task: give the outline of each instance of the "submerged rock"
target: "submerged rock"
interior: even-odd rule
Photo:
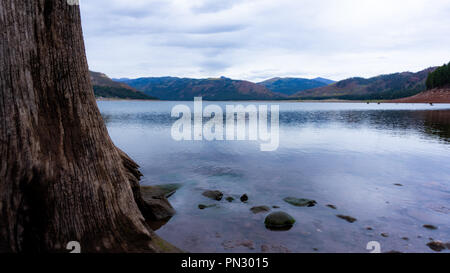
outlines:
[[[434,251],[438,252],[442,252],[441,251],[446,249],[447,248],[446,244],[443,243],[439,241],[435,241],[428,243],[427,246]]]
[[[215,204],[209,205],[200,204],[199,203],[198,208],[202,210],[209,208],[216,207],[218,206]]]
[[[162,185],[146,186],[141,186],[141,191],[145,191],[146,196],[152,196],[158,198],[162,196],[168,198],[171,196],[179,189],[184,185],[181,184],[160,184]]]
[[[314,200],[299,198],[292,197],[288,197],[282,200],[294,206],[303,207],[313,207],[318,203]]]
[[[241,171],[232,169],[232,168],[227,167],[213,166],[203,166],[196,169],[195,172],[206,176],[218,177],[227,176],[237,178],[242,177],[243,175]]]
[[[247,194],[245,194],[240,197],[241,202],[245,202],[244,203],[248,201],[249,199]]]
[[[245,247],[251,250],[255,249],[254,246],[254,242],[249,240],[245,240],[243,241],[237,242],[236,246],[240,246]]]
[[[172,183],[173,184],[156,185],[155,187],[161,190],[164,194],[166,198],[168,198],[174,194],[175,194],[175,192],[183,186],[182,184]]]
[[[221,201],[223,197],[223,193],[219,191],[211,191],[210,190],[203,192],[203,194],[202,195],[206,197],[217,201]]]
[[[283,245],[279,245],[275,244],[276,245],[271,245],[271,248],[272,252],[277,253],[291,253],[291,252],[288,248]]]
[[[175,215],[175,211],[167,199],[164,193],[159,188],[147,186],[144,186],[140,188],[141,197],[143,202],[140,203],[140,209],[144,216],[146,220],[155,221],[159,221],[166,220],[170,218]]]
[[[356,218],[349,216],[341,215],[337,215],[337,217],[347,221],[347,222],[352,223],[356,222],[357,220]]]
[[[293,217],[288,214],[284,212],[275,212],[268,215],[265,220],[265,224],[268,229],[275,230],[290,230],[296,221]]]
[[[250,209],[254,214],[262,213],[265,212],[269,212],[271,209],[269,207],[265,206],[256,206],[258,207],[254,207]]]
[[[261,252],[265,252],[263,253],[270,251],[270,249],[268,245],[262,245],[261,248]]]
[[[223,249],[229,250],[233,249],[237,247],[243,247],[253,250],[255,249],[254,244],[254,242],[249,240],[245,240],[241,241],[224,241],[221,245],[225,248]]]
[[[286,247],[282,245],[272,245],[270,246],[265,244],[261,246],[261,252],[265,253],[269,252],[278,253],[290,253],[291,251]]]
[[[227,201],[231,203],[232,202],[236,199],[234,198],[230,196],[231,197],[227,197],[226,200]]]
[[[424,228],[432,230],[437,230],[438,228],[436,226],[430,225],[423,225]]]

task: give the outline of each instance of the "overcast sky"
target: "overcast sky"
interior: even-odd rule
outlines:
[[[258,81],[274,77],[302,77],[311,78],[320,76],[337,80],[355,76],[369,77],[381,74],[405,71],[417,71],[450,61],[450,0],[202,0],[81,0],[81,8],[88,59],[91,70],[102,72],[112,77],[174,76],[199,78],[225,76],[230,78]]]

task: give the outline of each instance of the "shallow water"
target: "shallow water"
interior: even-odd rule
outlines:
[[[178,142],[171,139],[171,126],[176,119],[170,117],[171,108],[180,102],[99,101],[98,104],[114,142],[140,164],[143,177],[142,184],[149,185],[180,183],[184,185],[169,199],[178,213],[157,232],[164,239],[189,252],[343,252],[368,252],[365,247],[369,241],[379,241],[383,251],[432,252],[426,245],[432,239],[450,242],[450,105],[403,104],[315,103],[274,103],[280,105],[280,148],[274,152],[261,152],[259,143],[250,141]],[[264,225],[265,213],[254,215],[249,208],[260,205],[275,206],[292,215],[298,221],[290,231],[276,232],[267,230]],[[220,201],[217,208],[198,210],[198,204],[214,204],[215,202],[202,196],[202,191],[211,189],[224,191],[225,195],[237,198],[245,193],[249,196],[249,203]],[[288,196],[313,199],[319,204],[311,208],[293,207],[282,200]],[[358,219],[352,224],[336,217],[337,214],[349,215]],[[437,226],[438,230],[428,230],[422,227],[425,223]],[[326,207],[327,203],[335,205],[337,210]],[[182,102],[192,107],[194,102]],[[388,233],[388,238],[383,237],[380,233]],[[224,107],[227,103],[215,103]]]

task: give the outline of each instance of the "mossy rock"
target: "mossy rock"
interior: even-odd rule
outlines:
[[[199,209],[203,210],[209,208],[217,207],[217,206],[216,204],[208,205],[203,204],[199,204],[198,207]]]
[[[252,207],[250,210],[255,214],[261,213],[268,212],[271,210],[268,206],[259,206],[255,207]]]
[[[159,189],[164,193],[166,198],[170,197],[172,195],[179,189],[183,186],[182,184],[174,183],[170,184],[156,185],[155,187]]]
[[[164,196],[164,197],[168,198],[171,196],[179,189],[184,185],[180,184],[176,184],[172,183],[174,184],[166,184],[150,186],[141,186],[141,192],[145,193],[147,196],[158,197]]]
[[[220,201],[221,201],[223,197],[223,193],[219,191],[213,191],[209,190],[204,192],[203,193],[202,195],[213,200]]]
[[[296,221],[292,216],[284,212],[273,212],[267,216],[265,220],[265,224],[266,228],[273,230],[288,230],[292,228]]]
[[[230,203],[234,201],[236,199],[230,196],[226,198],[226,201],[230,202]]]
[[[306,199],[302,198],[288,197],[282,200],[294,206],[301,207],[313,207],[318,203],[314,200]]]
[[[140,188],[141,196],[142,200],[140,204],[140,209],[142,213],[146,220],[153,221],[159,221],[166,220],[174,215],[175,215],[175,211],[167,199],[165,192],[160,189],[156,187],[148,186],[144,186]]]

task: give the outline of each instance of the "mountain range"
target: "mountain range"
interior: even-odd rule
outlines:
[[[147,99],[145,100],[156,99],[153,97],[145,94],[123,83],[111,80],[109,77],[102,73],[90,71],[90,75],[92,84],[93,85],[94,93],[97,98],[106,98],[129,99]]]
[[[224,77],[219,78],[199,79],[168,77],[161,77],[157,78],[154,77],[150,78],[126,79],[120,79],[119,81],[145,93],[145,94],[156,97],[162,100],[193,100],[194,97],[203,97],[204,100],[218,101],[241,100],[273,100],[288,99],[285,95],[273,92],[264,86],[247,81],[239,80],[234,80]]]
[[[426,80],[429,74],[437,68],[433,67],[415,73],[409,72],[397,73],[379,76],[366,79],[357,77],[348,79],[326,86],[298,92],[290,97],[292,98],[312,100],[331,99],[360,100],[384,100],[395,99],[412,96],[426,90]]]
[[[247,81],[230,79],[225,77],[217,78],[199,79],[168,77],[153,77],[133,79],[124,78],[111,80],[103,74],[92,72],[95,77],[93,81],[97,96],[102,96],[105,88],[109,95],[113,96],[117,93],[111,92],[120,90],[120,98],[131,98],[135,96],[140,97],[145,95],[151,98],[158,98],[162,100],[191,100],[195,97],[201,96],[206,100],[216,101],[223,100],[314,100],[335,99],[352,100],[389,100],[412,96],[426,90],[426,78],[437,68],[433,67],[417,72],[407,72],[390,74],[367,78],[355,77],[336,82],[322,78],[309,79],[299,78],[275,78],[257,83]]]
[[[318,78],[310,80],[311,79],[297,78],[274,78],[258,83],[258,84],[266,87],[273,92],[282,94],[287,95],[292,95],[298,92],[311,89],[322,87],[335,83],[334,81],[322,78]]]

